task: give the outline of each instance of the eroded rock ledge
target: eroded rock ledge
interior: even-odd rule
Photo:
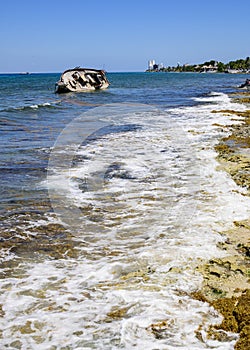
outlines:
[[[198,266],[197,270],[203,274],[204,278],[203,286],[201,290],[193,294],[193,297],[209,303],[217,310],[221,313],[224,318],[220,325],[210,326],[208,333],[208,337],[212,339],[223,340],[225,336],[225,331],[239,333],[239,339],[235,346],[235,350],[245,350],[249,348],[250,340],[250,218],[247,220],[234,222],[234,228],[228,231],[221,233],[226,236],[225,242],[220,244],[221,249],[226,250],[228,255],[223,258],[211,260],[202,266]],[[250,196],[250,110],[243,111],[227,110],[223,111],[212,111],[215,113],[224,113],[230,116],[234,120],[240,120],[241,124],[233,124],[229,126],[219,126],[230,132],[229,136],[224,137],[215,148],[218,154],[219,167],[229,173],[237,184],[245,189],[244,195]],[[245,93],[234,96],[237,102],[248,104],[250,103],[250,94]],[[200,331],[198,328],[197,333],[197,337],[199,337]]]

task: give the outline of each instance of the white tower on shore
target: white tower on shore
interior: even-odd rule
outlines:
[[[148,63],[148,69],[151,70],[152,70],[155,64],[155,60],[149,60]]]

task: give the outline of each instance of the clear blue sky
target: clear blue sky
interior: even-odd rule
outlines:
[[[211,0],[207,1],[197,0],[159,0],[153,1],[143,0],[43,0],[0,0],[0,72],[59,72],[78,65],[99,68],[104,68],[108,71],[145,71],[149,59],[155,59],[157,63],[162,63],[166,66],[188,63],[193,64],[199,63],[212,59],[224,62],[250,56],[250,0],[235,1],[221,0]]]

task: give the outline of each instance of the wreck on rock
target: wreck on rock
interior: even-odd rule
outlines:
[[[66,70],[62,74],[59,81],[56,84],[55,93],[75,92],[79,92],[99,90],[108,88],[109,82],[103,70],[100,70],[85,68],[76,67],[76,68]]]

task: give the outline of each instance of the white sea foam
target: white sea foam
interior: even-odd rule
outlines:
[[[55,211],[68,226],[75,224],[72,234],[79,243],[77,257],[57,260],[44,260],[36,264],[22,262],[15,276],[1,282],[0,302],[3,306],[4,316],[1,327],[3,334],[0,344],[6,347],[32,349],[132,349],[207,349],[232,350],[238,336],[231,334],[228,340],[220,342],[206,338],[206,330],[209,324],[218,322],[222,319],[209,305],[192,299],[189,294],[200,286],[202,278],[194,269],[204,259],[226,254],[217,248],[217,243],[224,239],[220,232],[232,226],[232,221],[246,218],[249,214],[249,200],[226,173],[217,171],[216,155],[213,149],[222,133],[219,127],[214,125],[232,123],[227,115],[210,113],[215,105],[207,104],[199,106],[162,111],[153,110],[128,114],[112,119],[106,110],[103,119],[104,123],[140,125],[136,130],[124,132],[111,132],[82,145],[78,143],[65,144],[66,153],[55,147],[54,155],[58,162],[51,170],[48,181]],[[232,107],[229,99],[224,94],[213,94],[205,99],[211,98],[218,108],[224,109]],[[195,332],[201,324],[203,340],[198,339]],[[61,162],[70,162],[70,168],[59,166]]]
[[[0,261],[1,263],[7,261],[11,260],[16,256],[12,253],[11,253],[9,248],[5,249],[1,248],[3,249],[0,249]]]
[[[47,107],[51,107],[59,103],[58,101],[54,101],[52,102],[46,102],[38,104],[28,104],[16,106],[5,108],[7,109],[2,109],[1,112],[7,111],[6,112],[10,111],[14,111],[30,109],[36,110],[40,108]]]

